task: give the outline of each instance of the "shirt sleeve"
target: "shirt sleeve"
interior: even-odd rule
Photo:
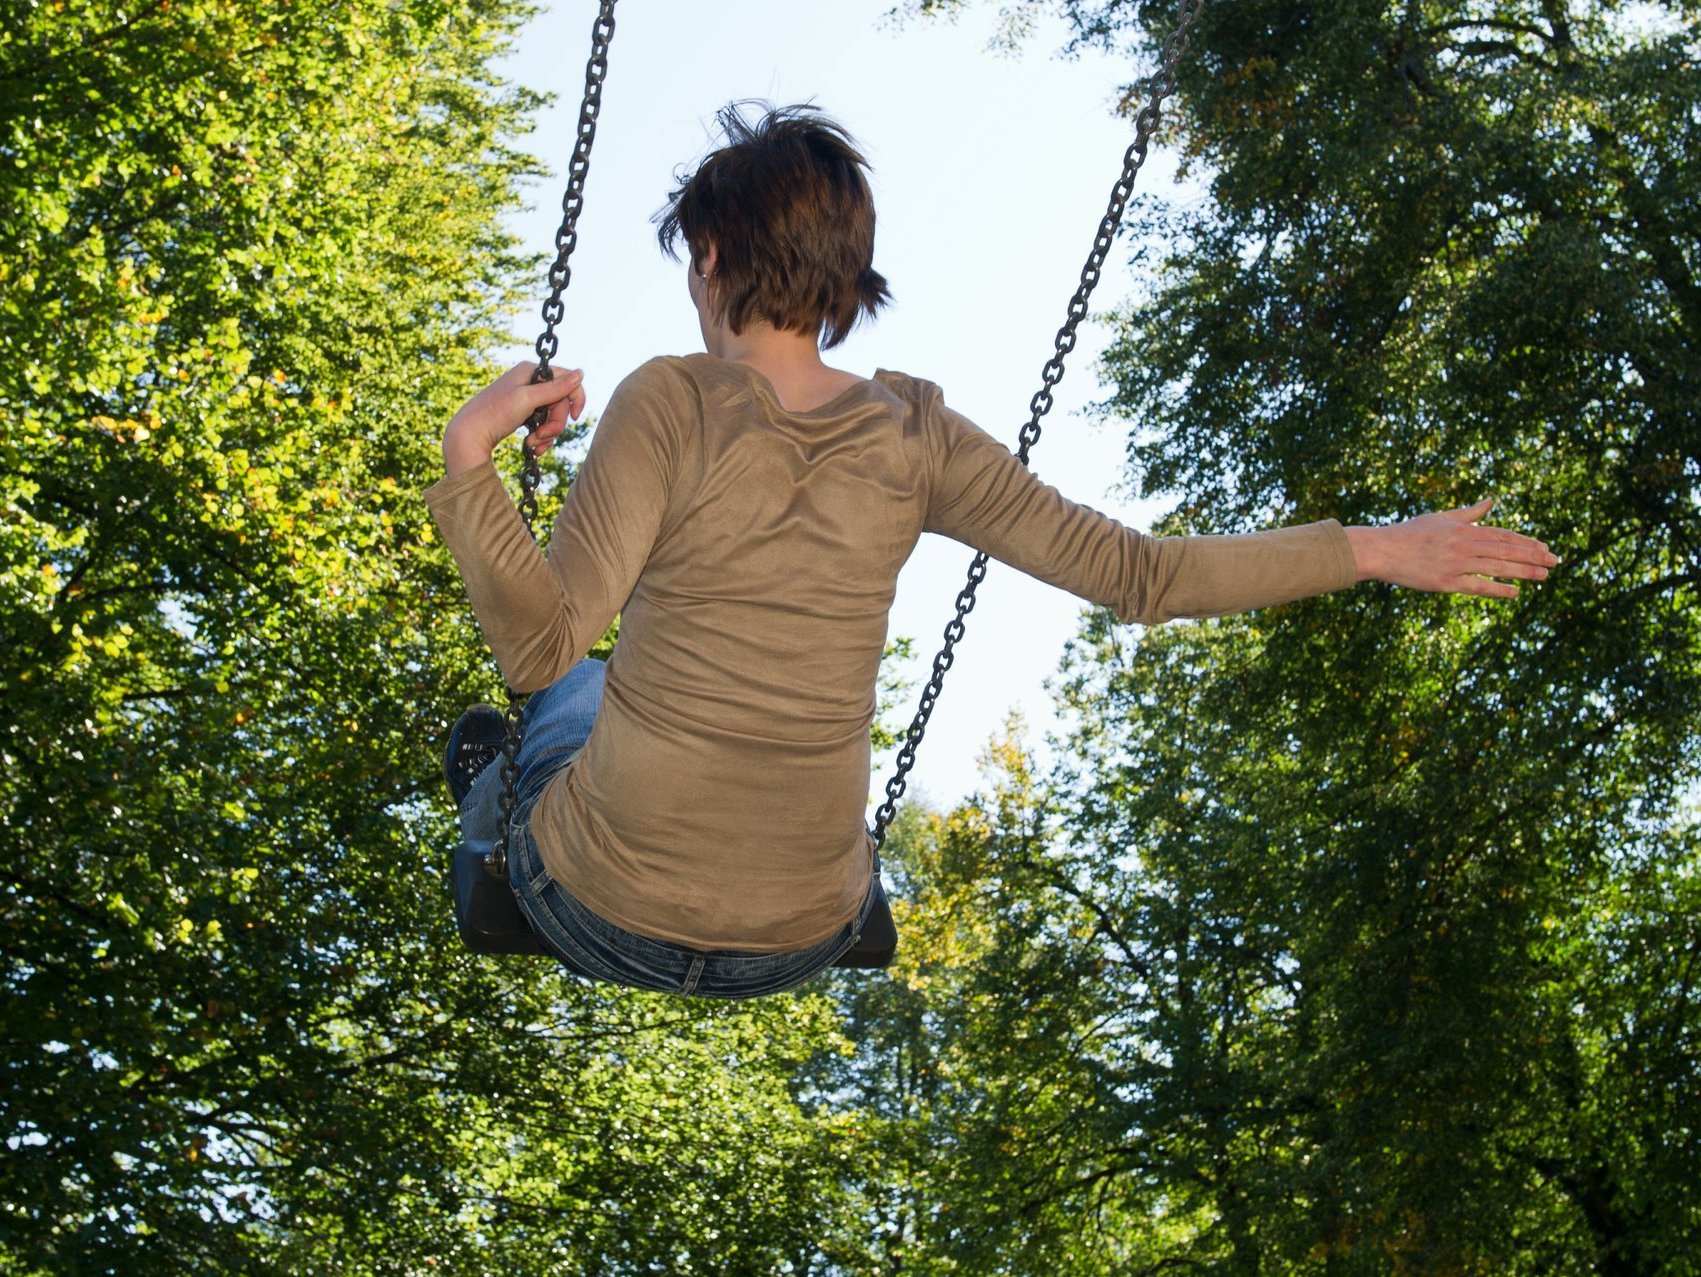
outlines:
[[[685,416],[696,402],[682,380],[655,359],[622,381],[601,414],[587,455],[562,503],[546,553],[533,542],[492,462],[430,486],[423,496],[462,575],[476,617],[508,685],[521,692],[545,688],[587,653],[626,602],[655,544],[677,470]]]
[[[1356,563],[1343,527],[1335,519],[1250,534],[1156,538],[1140,533],[1095,510],[1069,500],[1039,479],[1003,445],[944,404],[936,386],[926,385],[919,402],[932,482],[925,528],[962,541],[1007,564],[1098,605],[1110,607],[1121,621],[1154,624],[1180,617],[1210,617],[1251,610],[1346,587],[1357,582]]]

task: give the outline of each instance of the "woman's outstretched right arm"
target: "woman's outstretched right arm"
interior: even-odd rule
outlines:
[[[1556,560],[1541,542],[1504,529],[1477,526],[1491,504],[1423,516],[1392,526],[1343,528],[1335,519],[1247,534],[1154,538],[1067,498],[1032,474],[1005,446],[944,405],[936,389],[926,384],[921,403],[931,476],[927,530],[951,536],[1019,569],[1115,612],[1123,622],[1154,624],[1180,617],[1209,617],[1253,610],[1378,579],[1418,589],[1515,598],[1517,587],[1491,578],[1542,580]]]

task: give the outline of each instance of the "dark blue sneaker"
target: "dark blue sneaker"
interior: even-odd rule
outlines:
[[[500,756],[506,735],[506,722],[500,711],[488,704],[479,704],[468,709],[455,724],[449,736],[444,763],[445,778],[457,807],[462,803],[477,778],[488,765]]]

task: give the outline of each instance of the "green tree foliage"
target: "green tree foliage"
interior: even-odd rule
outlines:
[[[1126,1013],[1113,966],[1127,949],[1129,928],[1060,837],[1062,809],[1037,772],[1014,722],[983,759],[988,787],[944,817],[909,807],[894,824],[886,852],[903,900],[896,910],[904,942],[890,980],[854,986],[846,1007],[857,1052],[847,1059],[828,1056],[820,1093],[852,1116],[863,1145],[847,1177],[849,1209],[835,1215],[846,1228],[825,1238],[827,1254],[846,1272],[1120,1274],[1164,1264],[1193,1234],[1196,1214],[1178,1214],[1179,1188],[1131,1142],[1130,1130],[1153,1116],[1122,1086],[1118,1060],[1148,1050],[1143,1026]]]
[[[834,1041],[820,998],[724,1011],[585,989],[537,961],[472,959],[453,937],[444,876],[454,835],[437,768],[449,720],[500,687],[418,493],[438,472],[441,423],[483,381],[514,305],[543,275],[498,225],[537,163],[506,148],[538,100],[495,79],[490,68],[530,9],[525,3],[160,0],[132,7],[61,0],[8,5],[0,37],[0,679],[4,1085],[0,1087],[0,1268],[19,1273],[526,1271],[560,1270],[771,1272],[807,1252],[835,1151],[786,1091],[791,1062]]]
[[[959,970],[976,920],[948,890],[942,866],[957,846],[979,851],[982,840],[951,837],[944,820],[913,801],[899,808],[882,851],[883,869],[896,886],[891,901],[901,943],[889,978],[844,980],[840,986],[842,1012],[855,1046],[850,1052],[822,1052],[806,1076],[809,1098],[824,1110],[840,1114],[849,1157],[844,1169],[845,1206],[825,1219],[820,1250],[835,1272],[951,1272],[949,1248],[939,1243],[953,1235],[961,1213],[946,1185],[950,1165],[962,1154],[960,1102],[974,1099],[974,1079],[953,1079],[951,1054],[961,1022]]]
[[[1149,210],[1147,243],[1164,256],[1151,288],[1120,316],[1108,409],[1131,424],[1130,467],[1146,493],[1177,499],[1166,531],[1223,532],[1328,516],[1377,523],[1498,493],[1498,519],[1551,541],[1565,564],[1512,605],[1369,588],[1251,616],[1132,635],[1094,617],[1074,647],[1063,689],[1077,723],[1041,850],[1010,850],[1023,821],[991,823],[989,868],[1009,894],[995,910],[995,953],[958,996],[1019,1002],[968,1067],[989,1086],[973,1140],[1004,1132],[1003,1157],[969,1162],[987,1200],[1002,1192],[1010,1221],[1071,1212],[1115,1271],[1365,1274],[1694,1274],[1701,1201],[1697,724],[1701,722],[1701,320],[1695,251],[1701,240],[1701,42],[1695,5],[1242,0],[1208,6],[1182,77],[1176,138],[1210,189],[1196,206]],[[1167,4],[1065,0],[1080,37],[1151,51],[1175,19]],[[1019,1065],[998,1039],[1034,1025],[1021,1106],[995,1101]],[[1027,1245],[1027,1225],[1010,1224],[1001,1246]],[[1042,1097],[1066,1096],[1051,1123]]]
[[[1134,634],[1092,617],[1063,671],[1074,726],[1057,776],[1041,777],[1014,738],[994,746],[987,793],[945,818],[906,812],[889,844],[905,941],[893,978],[837,977],[822,994],[730,1009],[584,988],[536,962],[470,959],[451,936],[444,871],[453,833],[436,777],[438,744],[459,706],[500,690],[421,502],[442,421],[483,380],[511,309],[541,272],[498,228],[535,162],[504,147],[536,103],[490,73],[525,4],[160,1],[133,10],[65,1],[11,6],[0,40],[0,647],[4,974],[0,1266],[14,1272],[769,1272],[1695,1275],[1700,1201],[1696,723],[1701,721],[1695,245],[1701,242],[1695,5],[1238,0],[1210,7],[1184,71],[1177,140],[1211,184],[1203,204],[1147,211],[1175,242],[1107,360],[1140,482],[1179,501],[1169,531],[1223,531],[1327,515],[1376,522],[1497,491],[1506,518],[1555,544],[1565,568],[1511,606],[1361,590],[1248,617]],[[1082,39],[1125,42],[1148,62],[1169,5],[1062,0]]]

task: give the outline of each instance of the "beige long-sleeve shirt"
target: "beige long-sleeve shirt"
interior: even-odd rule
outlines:
[[[424,495],[465,580],[474,611],[507,681],[521,691],[544,688],[581,658],[619,612],[621,634],[608,666],[603,707],[585,749],[539,798],[531,826],[548,873],[590,909],[630,931],[706,950],[781,952],[823,941],[854,915],[868,887],[873,848],[865,826],[876,681],[897,575],[923,531],[945,534],[1138,623],[1240,612],[1350,585],[1357,574],[1345,530],[1333,520],[1249,535],[1152,539],[1065,497],[1041,482],[1000,443],[946,406],[936,385],[884,370],[812,412],[784,410],[764,376],[749,367],[703,355],[653,359],[631,374],[611,396],[543,554],[531,540],[492,463],[436,483]]]

